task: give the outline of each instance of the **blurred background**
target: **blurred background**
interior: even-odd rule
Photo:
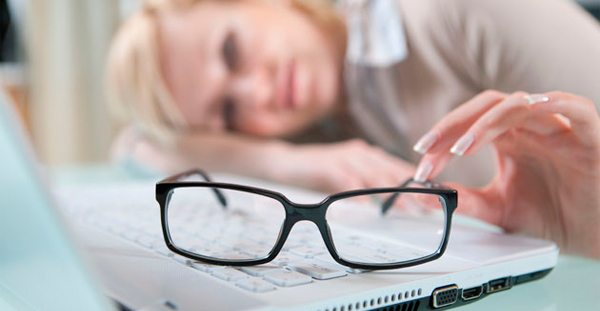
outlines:
[[[143,0],[0,0],[0,85],[10,97],[20,112],[39,155],[44,163],[52,165],[67,165],[107,161],[111,143],[117,131],[117,126],[109,115],[104,92],[104,66],[106,54],[113,35],[122,20],[139,7]],[[576,0],[592,14],[600,20],[600,0]]]

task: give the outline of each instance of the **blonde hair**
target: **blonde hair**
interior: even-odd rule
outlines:
[[[133,14],[120,28],[112,42],[108,57],[106,81],[110,110],[119,119],[124,122],[132,122],[146,134],[164,143],[169,143],[175,135],[188,129],[185,119],[177,107],[164,79],[161,68],[159,40],[159,26],[158,19],[164,11],[176,9],[185,9],[196,3],[209,0],[153,0],[145,1],[141,10]],[[334,27],[339,22],[328,0],[291,0],[291,6],[312,17],[314,21],[326,27]]]
[[[145,133],[164,142],[168,142],[174,133],[180,131],[184,128],[184,119],[180,112],[175,108],[174,101],[165,83],[160,65],[160,57],[158,19],[158,13],[171,5],[166,1],[154,1],[145,3],[143,8],[131,16],[121,27],[112,42],[108,56],[106,81],[110,110],[120,120],[126,122],[132,121]]]

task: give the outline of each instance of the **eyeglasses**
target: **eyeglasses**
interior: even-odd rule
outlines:
[[[307,221],[315,224],[325,244],[324,252],[328,252],[337,263],[356,269],[370,270],[403,268],[418,265],[437,259],[444,253],[449,239],[452,215],[457,206],[457,191],[431,183],[415,183],[411,178],[399,187],[365,189],[343,192],[331,195],[316,204],[299,204],[291,201],[281,193],[243,185],[212,182],[208,175],[200,170],[192,170],[164,179],[156,184],[156,199],[160,205],[163,235],[168,248],[175,253],[200,262],[217,265],[244,266],[264,264],[274,260],[284,247],[294,225],[302,221]],[[411,216],[410,211],[416,208],[433,210],[424,216]],[[187,181],[194,175],[202,177],[205,181]],[[296,239],[294,243],[308,243],[301,239]],[[320,247],[313,245],[299,245],[303,247]],[[413,184],[419,187],[406,187]]]

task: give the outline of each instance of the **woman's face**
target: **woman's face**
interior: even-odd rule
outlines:
[[[311,18],[285,1],[249,0],[234,1],[202,1],[189,9],[170,12],[160,18],[161,67],[168,87],[178,107],[191,127],[216,131],[232,130],[258,136],[282,136],[296,132],[322,117],[332,109],[340,91],[343,50],[336,46],[328,32],[318,26]]]

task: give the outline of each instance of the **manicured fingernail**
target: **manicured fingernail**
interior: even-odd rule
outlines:
[[[420,138],[417,143],[413,146],[413,150],[418,153],[423,154],[427,152],[436,141],[438,139],[438,135],[434,132],[430,131]]]
[[[530,105],[537,104],[535,103],[547,102],[549,101],[549,97],[543,94],[531,94],[524,96],[524,97]]]
[[[430,161],[426,161],[422,163],[421,163],[418,168],[414,177],[415,182],[425,182],[431,173],[433,169],[433,165]]]
[[[450,152],[459,156],[462,156],[472,144],[474,142],[475,136],[471,133],[467,133],[461,137],[453,146],[450,151]]]

